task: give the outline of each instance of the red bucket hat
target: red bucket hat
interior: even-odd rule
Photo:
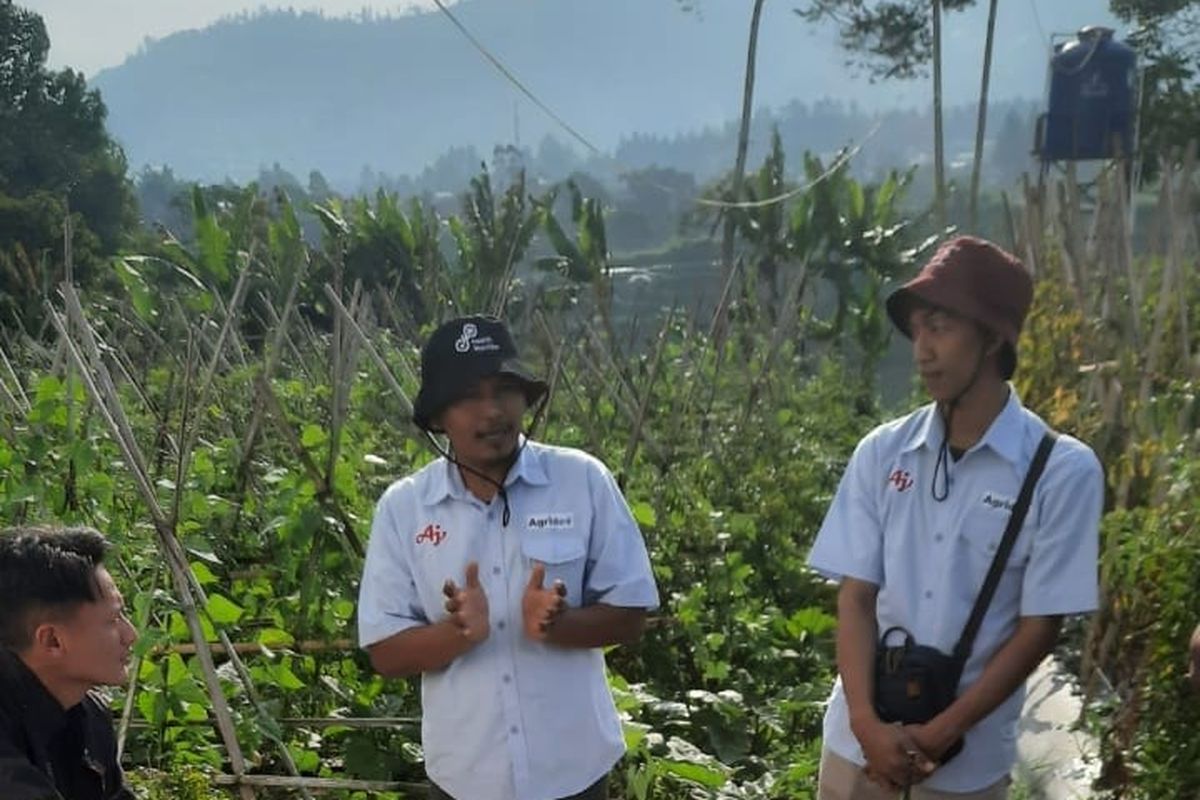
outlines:
[[[972,236],[960,236],[943,243],[917,275],[890,295],[885,304],[893,324],[910,339],[909,317],[915,305],[926,304],[936,306],[977,322],[1001,337],[1004,343],[1000,363],[1003,379],[1010,379],[1015,370],[1017,342],[1033,297],[1033,285],[1030,275],[1016,257],[988,241]]]

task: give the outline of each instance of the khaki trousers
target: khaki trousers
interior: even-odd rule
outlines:
[[[606,775],[590,787],[579,793],[561,800],[606,800],[607,796],[608,776]],[[436,785],[430,782],[429,800],[456,800]]]
[[[900,795],[884,789],[867,778],[861,767],[825,748],[822,752],[819,774],[818,800],[896,800]],[[911,795],[912,800],[1007,800],[1010,779],[1006,777],[993,785],[978,791],[963,793],[955,793],[939,791],[918,785],[912,788]]]

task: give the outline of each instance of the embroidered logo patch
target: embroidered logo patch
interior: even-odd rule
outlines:
[[[912,487],[914,483],[914,479],[909,471],[897,468],[888,476],[887,481],[896,491],[901,492],[906,491]]]
[[[469,351],[480,352],[489,352],[499,350],[501,346],[495,342],[491,336],[479,336],[478,327],[473,323],[465,323],[459,337],[455,342],[455,350],[459,353],[465,354]]]
[[[981,499],[982,504],[990,508],[997,510],[1012,511],[1015,501],[1009,498],[1002,496],[990,491],[986,491],[983,495]]]
[[[573,514],[560,512],[556,513],[549,513],[537,515],[532,515],[528,518],[527,527],[531,529],[562,529],[574,527]]]
[[[446,538],[448,534],[440,525],[433,524],[429,524],[415,536],[415,543],[419,545],[427,543],[437,546],[441,544]]]

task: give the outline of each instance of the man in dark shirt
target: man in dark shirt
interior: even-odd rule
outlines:
[[[94,529],[12,528],[0,531],[0,797],[4,800],[133,800],[134,796],[125,786],[117,758],[111,715],[102,699],[92,691],[96,686],[122,684],[126,681],[131,648],[138,635],[124,613],[123,600],[102,560],[109,543]]]

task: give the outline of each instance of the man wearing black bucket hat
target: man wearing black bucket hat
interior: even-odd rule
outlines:
[[[1020,261],[989,242],[965,235],[946,242],[917,276],[888,297],[887,310],[895,326],[911,341],[914,361],[932,403],[872,431],[857,446],[809,557],[811,567],[839,583],[837,648],[839,674],[825,714],[819,800],[874,800],[905,795],[924,800],[995,800],[1007,796],[1025,680],[1055,644],[1063,616],[1093,611],[1097,603],[1098,524],[1104,496],[1101,468],[1090,448],[1067,435],[1057,435],[1021,404],[1008,381],[1016,370],[1018,337],[1033,296],[1032,282]]]
[[[391,676],[422,674],[422,741],[432,798],[467,800],[605,799],[608,773],[624,751],[622,728],[606,683],[602,646],[635,641],[642,632],[646,612],[659,602],[644,541],[611,474],[598,460],[580,451],[534,443],[522,434],[523,415],[546,399],[547,386],[520,363],[508,328],[496,318],[474,316],[449,321],[436,330],[422,351],[421,387],[414,405],[414,422],[428,432],[445,434],[450,446],[441,458],[389,487],[377,505],[360,592],[359,639],[379,673]]]

